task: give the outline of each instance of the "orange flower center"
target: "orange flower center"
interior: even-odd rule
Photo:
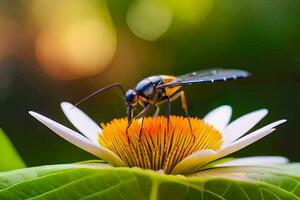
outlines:
[[[173,168],[182,160],[193,153],[200,150],[209,149],[216,150],[220,149],[222,142],[222,134],[212,126],[197,118],[190,118],[191,127],[187,118],[176,116],[170,116],[169,125],[167,122],[167,118],[163,116],[157,117],[148,117],[144,118],[143,127],[141,127],[141,120],[134,120],[126,133],[127,123],[127,119],[125,118],[112,120],[110,123],[102,124],[103,130],[102,134],[99,139],[99,143],[104,147],[116,153],[128,167],[138,167],[156,170],[162,169],[166,173],[170,173]]]

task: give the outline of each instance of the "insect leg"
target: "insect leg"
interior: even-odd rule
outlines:
[[[146,104],[148,105],[145,105],[143,109],[139,114],[134,117],[135,118],[141,118],[139,117],[144,116],[145,112],[150,108],[150,104]]]
[[[142,116],[143,117],[146,111],[149,109],[150,105],[151,104],[146,104],[148,105],[143,106],[143,110],[137,115],[129,120],[128,123],[126,130],[127,136],[128,134],[128,130],[130,126],[132,123],[133,119],[140,118]]]
[[[126,134],[129,141],[128,133],[128,130],[131,124],[132,124],[133,116],[133,109],[131,105],[127,105],[127,118],[128,122],[126,130]]]
[[[146,111],[150,108],[150,104],[147,104],[144,108],[135,118],[137,118],[141,116],[141,127],[139,135],[139,140],[140,140],[142,132],[143,126],[144,118]]]
[[[128,123],[127,127],[126,128],[126,134],[129,145],[130,143],[130,139],[128,134],[128,130],[131,124],[132,124],[132,120],[131,119]]]
[[[170,97],[167,97],[167,107],[166,111],[167,123],[167,127],[169,128],[170,115],[171,111],[171,101]]]
[[[144,119],[144,115],[143,113],[141,120],[141,128],[139,134],[139,142],[141,140],[141,136],[143,127]]]
[[[171,102],[178,98],[181,94],[183,91],[180,89],[178,90],[170,96],[165,96],[167,104],[167,109],[166,113],[168,124],[168,128],[169,126],[169,116],[171,112]]]
[[[156,109],[153,115],[153,117],[154,117],[158,116],[160,109],[158,105],[156,105]]]
[[[184,91],[182,91],[181,94],[181,99],[182,107],[185,113],[188,120],[191,132],[192,132],[192,126],[190,120],[190,118],[188,112],[188,108],[186,99]],[[194,138],[195,140],[195,135]]]

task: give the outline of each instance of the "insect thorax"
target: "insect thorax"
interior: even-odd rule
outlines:
[[[135,90],[136,91],[138,95],[148,98],[152,96],[155,91],[156,87],[161,83],[163,82],[162,77],[158,76],[152,76],[147,78],[146,78],[142,80],[136,85]]]

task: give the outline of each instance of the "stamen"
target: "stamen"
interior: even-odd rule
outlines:
[[[143,130],[140,133],[141,125],[140,120],[133,120],[128,132],[126,133],[127,122],[126,118],[112,120],[110,123],[102,124],[103,130],[101,137],[99,139],[99,143],[104,147],[108,148],[119,156],[128,167],[138,167],[156,170],[162,170],[166,173],[170,173],[175,166],[182,160],[196,151],[207,149],[216,150],[220,149],[222,142],[222,134],[212,126],[197,118],[190,118],[191,128],[187,118],[176,116],[170,116],[169,127],[167,122],[166,117],[161,116],[159,117],[150,117],[144,118]]]

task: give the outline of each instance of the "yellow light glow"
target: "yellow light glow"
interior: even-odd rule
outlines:
[[[169,3],[173,10],[174,16],[179,19],[186,23],[190,24],[194,24],[198,23],[207,17],[210,12],[212,11],[214,4],[214,0],[187,0],[183,1],[179,0],[168,0]]]
[[[146,40],[153,41],[157,39],[161,36],[167,31],[171,24],[172,20],[172,12],[169,6],[162,1],[152,0],[137,0],[129,7],[127,14],[127,22],[129,27],[133,33],[137,36]]]
[[[36,41],[36,55],[39,62],[45,71],[53,77],[60,79],[75,79],[94,75],[100,72],[109,65],[115,53],[117,43],[116,34],[111,22],[109,14],[105,4],[97,7],[93,2],[81,0],[76,0],[71,3],[67,0],[55,1],[49,1],[39,0],[34,3],[33,9],[35,16],[39,21],[37,21],[40,31]],[[40,11],[46,10],[45,6],[52,8],[51,15],[47,15]]]

